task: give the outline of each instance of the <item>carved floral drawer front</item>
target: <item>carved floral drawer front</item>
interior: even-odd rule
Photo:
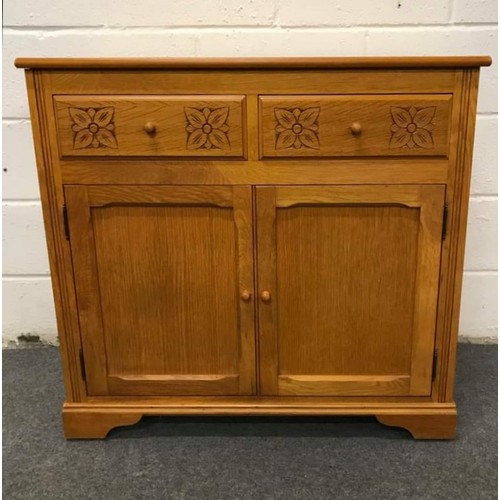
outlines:
[[[374,155],[404,156],[413,155],[447,156],[448,152],[451,95],[376,95],[316,96],[260,96],[259,101],[260,113],[261,157],[367,156]]]
[[[245,100],[243,96],[198,96],[56,96],[54,99],[61,156],[152,156],[197,157],[201,156],[245,158],[245,131],[243,105]]]

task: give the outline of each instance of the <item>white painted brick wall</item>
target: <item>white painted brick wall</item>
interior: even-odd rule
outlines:
[[[3,202],[4,244],[3,281],[4,341],[14,340],[21,334],[35,334],[47,341],[55,341],[56,329],[28,111],[23,72],[14,68],[13,61],[16,56],[269,56],[443,55],[488,54],[494,58],[493,67],[482,69],[474,162],[460,332],[461,336],[478,338],[497,337],[497,56],[497,0],[309,0],[305,2],[298,0],[141,0],[87,0],[85,4],[71,0],[6,0],[4,4],[3,121]]]

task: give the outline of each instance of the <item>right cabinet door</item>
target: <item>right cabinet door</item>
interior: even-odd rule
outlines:
[[[346,186],[310,186],[256,187],[259,307],[259,339],[260,393],[265,395],[398,396],[423,396],[431,393],[433,359],[445,195],[445,187],[440,185],[352,185]]]

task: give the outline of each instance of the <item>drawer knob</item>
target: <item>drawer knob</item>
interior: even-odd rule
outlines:
[[[156,134],[156,125],[152,122],[146,122],[144,126],[144,130],[148,135],[152,136]]]
[[[261,300],[266,303],[270,302],[271,298],[271,295],[269,291],[265,290],[260,293]]]
[[[353,135],[360,135],[362,130],[361,125],[359,122],[355,122],[351,124],[351,131]]]
[[[251,298],[251,292],[248,290],[243,290],[240,295],[241,299],[245,302],[249,302]]]

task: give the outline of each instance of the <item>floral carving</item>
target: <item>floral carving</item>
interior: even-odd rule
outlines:
[[[318,149],[320,146],[318,133],[319,129],[319,119],[320,107],[311,107],[306,109],[294,108],[287,109],[281,108],[275,108],[274,112],[277,123],[275,128],[276,134],[276,138],[275,149],[288,149],[292,148],[299,149],[303,148]]]
[[[392,134],[390,142],[390,148],[401,148],[406,147],[411,149],[416,147],[428,149],[434,146],[432,133],[433,127],[432,123],[436,110],[435,106],[421,108],[409,107],[411,108],[391,107],[391,114],[393,122],[391,128]]]
[[[230,149],[230,143],[228,135],[229,127],[227,123],[229,112],[229,107],[222,107],[211,109],[207,107],[198,109],[197,108],[185,107],[185,114],[187,121],[186,130],[188,134],[187,141],[187,150],[194,150],[204,148],[209,149],[213,148],[218,149]]]
[[[102,108],[90,108],[86,109],[76,108],[69,108],[69,113],[73,123],[72,128],[74,133],[73,144],[74,149],[82,149],[90,147],[98,148],[100,147],[113,148],[117,148],[118,146],[114,131],[114,107],[104,107]]]

